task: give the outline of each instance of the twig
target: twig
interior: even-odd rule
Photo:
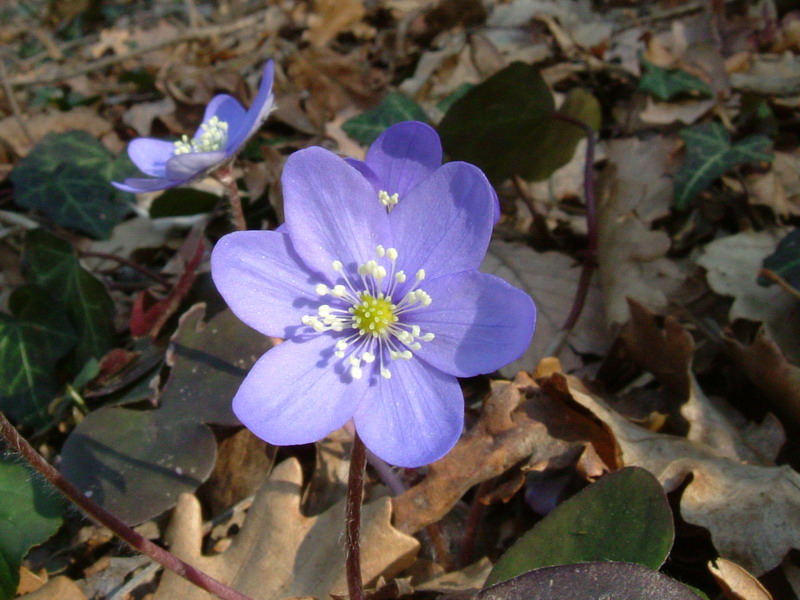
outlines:
[[[235,228],[240,231],[245,231],[247,227],[243,211],[240,194],[236,180],[233,174],[232,165],[229,163],[216,172],[217,179],[226,187]]]
[[[577,322],[582,311],[588,293],[592,272],[596,266],[598,242],[598,220],[593,173],[595,142],[594,132],[589,125],[575,118],[556,112],[552,116],[557,119],[582,128],[585,132],[587,141],[584,169],[584,200],[586,207],[587,231],[587,244],[578,287],[571,311],[561,329],[565,331],[571,330]]]
[[[135,49],[123,55],[114,55],[86,63],[81,66],[68,71],[63,71],[44,77],[21,76],[9,80],[9,86],[16,87],[47,84],[65,80],[106,68],[127,60],[167,46],[224,35],[246,28],[256,29],[260,21],[263,21],[267,13],[267,9],[233,22],[220,25],[214,25],[188,30],[174,37],[161,40],[152,44]]]
[[[95,258],[114,261],[129,267],[139,272],[149,278],[155,281],[166,288],[172,287],[170,281],[161,275],[129,259],[109,253],[89,251],[81,251],[79,256],[89,258]]]
[[[17,431],[0,411],[0,432],[9,449],[20,454],[28,463],[34,469],[71,501],[83,510],[90,517],[113,532],[135,550],[149,557],[195,585],[224,600],[251,600],[250,598],[231,588],[181,560],[133,530],[120,520],[88,497],[47,462]]]
[[[783,290],[791,295],[800,301],[800,291],[795,288],[776,272],[770,269],[762,268],[759,272],[759,276],[764,277],[779,285]]]
[[[12,86],[9,82],[5,65],[5,60],[0,57],[0,78],[4,92],[8,99],[14,117],[26,138],[31,146],[35,145],[35,141],[28,128],[22,115],[18,104],[14,95]]]
[[[353,441],[346,498],[346,576],[350,600],[364,600],[363,582],[362,582],[359,539],[361,522],[361,511],[363,496],[364,475],[366,464],[366,446],[355,431]]]

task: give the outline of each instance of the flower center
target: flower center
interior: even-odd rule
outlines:
[[[175,148],[174,155],[178,155],[191,153],[216,151],[224,149],[228,139],[228,123],[220,120],[215,116],[199,126],[202,132],[193,139],[189,139],[187,135],[183,135],[182,138],[174,143]]]
[[[361,304],[352,308],[352,316],[353,324],[361,331],[372,334],[374,336],[379,336],[385,333],[390,325],[398,321],[398,317],[394,314],[393,309],[396,307],[380,293],[377,298],[366,292],[362,292],[359,296],[361,300]]]
[[[408,360],[421,348],[421,342],[431,342],[435,337],[433,333],[423,333],[419,326],[407,323],[409,313],[431,305],[431,296],[418,287],[425,277],[424,269],[417,270],[414,282],[398,301],[393,300],[408,279],[404,271],[396,269],[398,253],[396,249],[377,246],[375,260],[370,260],[356,268],[359,279],[352,283],[340,261],[333,261],[332,268],[344,282],[330,288],[324,284],[317,284],[316,291],[319,296],[331,296],[331,304],[323,304],[318,307],[316,315],[307,315],[302,318],[302,323],[317,332],[332,332],[335,337],[335,357],[346,361],[352,378],[359,379],[363,376],[362,365],[376,362],[381,376],[387,379],[392,378],[388,366],[390,361],[399,359]]]

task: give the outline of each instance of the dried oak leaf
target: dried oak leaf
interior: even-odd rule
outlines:
[[[708,568],[722,589],[725,597],[731,600],[773,600],[772,596],[754,576],[735,563],[719,557],[717,560],[709,563]]]
[[[181,495],[166,536],[175,555],[256,600],[278,600],[291,597],[308,596],[327,598],[329,594],[346,595],[346,583],[344,571],[344,551],[340,540],[344,525],[344,501],[319,515],[307,517],[300,512],[302,473],[298,460],[290,459],[279,464],[259,491],[241,529],[225,552],[211,556],[202,555],[203,526],[200,506],[195,497],[188,494]],[[393,528],[390,523],[391,505],[388,498],[382,498],[363,506],[361,535],[362,573],[365,582],[371,582],[381,576],[390,578],[414,562],[419,545],[416,539]],[[153,600],[208,600],[210,595],[170,572],[165,574]]]
[[[766,430],[754,436],[760,441],[767,431],[773,433],[774,440],[764,439],[762,443],[755,443],[739,429],[733,410],[722,410],[726,405],[717,405],[708,398],[692,373],[692,365],[695,347],[693,338],[673,317],[667,316],[664,320],[663,330],[656,324],[656,315],[637,302],[629,300],[631,320],[621,333],[621,337],[631,358],[655,375],[681,405],[680,412],[690,425],[688,439],[714,449],[719,455],[740,461],[771,464],[786,438],[779,427],[777,433],[771,430],[774,419],[770,418],[760,427]]]
[[[640,466],[654,473],[668,493],[678,488],[691,476],[681,497],[680,510],[684,521],[704,527],[710,532],[713,544],[722,556],[736,562],[758,577],[781,564],[783,557],[793,548],[800,548],[800,522],[797,518],[797,508],[800,504],[800,475],[788,466],[766,466],[749,464],[720,455],[717,449],[677,436],[655,433],[629,422],[610,408],[602,399],[588,392],[577,378],[556,374],[539,383],[552,395],[567,393],[577,403],[587,409],[611,429],[620,448],[624,466]]]
[[[727,350],[752,383],[763,392],[765,400],[778,415],[791,432],[800,432],[800,367],[790,363],[775,343],[771,341],[763,328],[758,331],[752,344],[745,346],[732,337],[723,338]]]
[[[668,174],[669,146],[663,138],[657,137],[645,142],[634,139],[620,140],[609,145],[608,152],[610,167],[604,176],[605,186],[598,207],[598,267],[603,294],[606,318],[610,327],[628,322],[629,316],[626,298],[631,297],[654,309],[665,308],[683,282],[684,275],[678,263],[665,257],[670,247],[670,238],[665,232],[651,230],[651,222],[668,213],[672,197],[673,184]]]
[[[520,370],[530,370],[545,357],[553,340],[558,334],[570,311],[580,276],[581,266],[567,255],[559,252],[536,252],[527,245],[494,240],[491,244],[480,270],[496,275],[523,289],[534,298],[537,308],[537,331],[528,349],[523,356],[501,370],[502,376],[511,377]],[[587,300],[579,320],[569,334],[566,346],[559,354],[559,359],[568,371],[583,366],[580,354],[603,355],[611,344],[611,338],[603,322],[603,303],[600,289],[595,280],[590,285]]]
[[[707,270],[706,277],[711,288],[719,294],[736,298],[729,312],[729,320],[744,319],[763,323],[770,338],[775,341],[789,360],[800,360],[800,338],[796,333],[800,328],[800,304],[778,286],[762,287],[758,285],[757,280],[763,259],[774,251],[777,244],[789,231],[783,227],[768,231],[748,231],[718,239],[706,245],[697,263]]]
[[[418,484],[392,500],[395,526],[402,532],[413,533],[440,520],[471,487],[504,473],[524,459],[531,469],[542,470],[551,465],[555,468],[565,467],[583,460],[590,443],[605,465],[616,469],[618,450],[610,433],[591,418],[544,394],[530,379],[523,376],[517,382],[493,381],[491,393],[485,402],[480,420],[445,457],[430,465],[428,475]]]

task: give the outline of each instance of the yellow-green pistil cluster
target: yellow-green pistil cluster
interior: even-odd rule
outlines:
[[[177,155],[201,152],[208,152],[222,150],[224,149],[228,139],[228,123],[220,120],[215,116],[200,126],[202,133],[195,138],[191,139],[186,135],[182,136],[181,140],[174,142],[175,149],[174,154]]]
[[[390,326],[398,321],[398,317],[394,314],[393,310],[395,306],[380,293],[377,298],[366,292],[362,292],[359,296],[362,304],[347,309],[353,316],[353,322],[354,328],[358,328],[361,334],[369,333],[378,336],[384,333]]]
[[[316,292],[321,296],[329,296],[338,301],[336,307],[326,303],[319,306],[316,315],[307,315],[302,318],[302,323],[320,333],[328,331],[343,333],[335,342],[335,354],[338,358],[347,360],[351,377],[359,380],[363,375],[362,364],[371,364],[377,360],[381,376],[388,379],[392,376],[385,359],[412,359],[414,351],[421,349],[421,343],[434,340],[434,333],[423,333],[419,326],[406,323],[404,315],[431,304],[431,296],[418,287],[425,277],[424,269],[416,272],[414,284],[396,304],[393,299],[398,287],[406,282],[407,277],[404,271],[396,269],[398,253],[396,249],[376,246],[376,260],[370,260],[359,266],[357,270],[361,285],[354,285],[348,277],[340,260],[333,261],[332,269],[346,282],[332,287],[322,284],[316,285]],[[384,290],[387,278],[389,288]],[[388,260],[389,266],[388,271],[385,264]]]

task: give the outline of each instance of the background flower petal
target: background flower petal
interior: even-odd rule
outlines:
[[[249,326],[266,335],[287,338],[301,326],[302,315],[316,314],[316,308],[320,302],[314,288],[321,280],[310,274],[294,251],[286,234],[272,231],[243,231],[229,234],[220,239],[213,249],[211,260],[212,277],[217,288],[236,316]]]
[[[374,258],[375,248],[380,244],[389,247],[392,243],[387,214],[372,186],[359,172],[333,153],[318,147],[312,147],[294,153],[287,160],[282,177],[286,225],[294,248],[306,264],[313,270],[327,275],[332,274],[331,262],[338,259],[347,267],[355,262],[360,264]]]
[[[123,183],[117,182],[110,182],[117,188],[123,191],[134,193],[144,193],[162,190],[174,187],[182,182],[159,178],[158,179],[144,178],[126,178]]]
[[[342,375],[341,361],[332,357],[333,343],[331,336],[316,334],[301,340],[295,339],[288,340],[271,349],[255,363],[233,399],[233,411],[246,427],[259,437],[272,444],[283,445],[310,443],[323,438],[332,431],[344,425],[351,417],[366,388],[366,380],[353,381],[347,374]]]
[[[435,130],[427,124],[416,121],[406,121],[394,125],[388,128],[373,142],[368,151],[365,162],[377,176],[382,189],[391,194],[398,193],[402,202],[405,194],[436,170],[442,164],[442,149],[439,137]]]
[[[396,360],[390,363],[392,378],[388,380],[380,378],[377,384],[368,390],[354,416],[355,427],[367,447],[378,456],[391,464],[404,467],[416,467],[436,461],[449,451],[459,438],[462,430],[464,410],[463,393],[456,379],[429,366],[421,360]]]
[[[491,186],[482,172],[475,166],[461,162],[453,162],[442,166],[411,191],[405,198],[401,197],[399,202],[389,216],[399,255],[398,267],[404,269],[411,278],[418,268],[424,268],[429,278],[453,272],[477,269],[484,258],[492,232],[495,201]]]
[[[228,157],[224,150],[210,152],[193,152],[174,156],[167,161],[166,166],[166,172],[167,178],[179,182],[186,182],[196,177],[209,169],[222,163]]]
[[[261,127],[273,108],[274,104],[274,97],[272,91],[274,68],[273,60],[269,60],[265,66],[257,95],[254,99],[252,104],[245,114],[235,132],[230,132],[228,149],[231,154],[248,139]]]
[[[228,127],[238,126],[244,118],[246,112],[243,107],[236,98],[227,94],[218,94],[211,99],[206,107],[206,111],[203,115],[203,123],[206,123],[215,117],[221,121],[228,123]],[[202,133],[202,128],[198,128],[195,137]],[[228,129],[228,136],[232,133],[231,129]]]
[[[492,372],[518,358],[529,346],[535,325],[536,313],[533,301],[528,294],[493,275],[473,271],[448,275],[425,283],[424,288],[433,299],[430,306],[409,315],[409,322],[420,326],[423,333],[432,332],[436,337],[430,342],[422,342],[422,347],[414,354],[436,368],[455,376],[466,377]]]
[[[166,163],[174,154],[175,147],[174,143],[162,140],[151,138],[136,138],[129,143],[128,148],[128,155],[137,167],[144,173],[153,177],[164,178],[166,174]]]

